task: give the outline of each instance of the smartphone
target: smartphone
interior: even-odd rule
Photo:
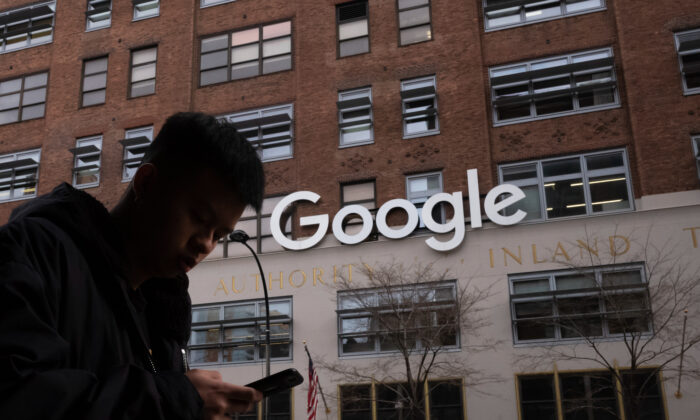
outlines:
[[[272,395],[296,386],[303,383],[303,377],[295,368],[290,368],[261,379],[250,383],[244,386],[253,388],[262,392],[265,397]]]

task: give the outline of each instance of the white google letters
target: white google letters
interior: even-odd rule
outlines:
[[[446,241],[441,241],[434,237],[427,238],[426,243],[430,248],[439,251],[449,251],[459,246],[465,238],[465,228],[462,192],[439,193],[432,196],[424,203],[421,214],[422,221],[430,231],[440,234],[454,232],[453,237]],[[311,248],[320,242],[328,231],[329,218],[328,214],[300,217],[300,227],[318,225],[316,232],[310,237],[299,240],[288,239],[283,233],[280,226],[281,217],[285,209],[294,202],[303,201],[317,202],[321,197],[312,191],[300,191],[288,195],[277,204],[272,213],[270,223],[271,233],[279,244],[290,250],[301,250]],[[376,225],[380,234],[391,239],[399,239],[410,235],[415,229],[419,221],[418,211],[414,204],[404,199],[393,199],[383,204],[379,209],[376,216]],[[356,244],[365,240],[371,233],[374,223],[368,209],[358,205],[351,205],[343,208],[335,215],[332,224],[333,235],[343,244]],[[501,184],[488,191],[484,201],[484,210],[488,218],[493,222],[500,225],[512,225],[518,223],[525,218],[526,212],[519,209],[512,215],[505,216],[499,212],[523,199],[525,195],[521,189],[511,184]],[[478,174],[476,169],[467,170],[468,192],[472,228],[482,227],[479,197]],[[441,203],[447,203],[454,209],[454,218],[444,223],[439,223],[432,218],[432,208]],[[359,232],[349,236],[343,229],[342,222],[348,215],[358,215],[362,221],[362,227]],[[393,209],[401,209],[408,215],[406,225],[399,227],[389,227],[386,220],[387,216]]]

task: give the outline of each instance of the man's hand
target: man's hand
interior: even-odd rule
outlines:
[[[187,372],[186,375],[198,391],[204,402],[203,413],[203,419],[208,420],[217,420],[230,419],[232,413],[242,413],[252,409],[255,403],[259,402],[262,398],[262,393],[252,388],[227,383],[223,381],[220,373],[213,371],[194,369]]]

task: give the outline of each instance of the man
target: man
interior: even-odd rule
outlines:
[[[144,156],[143,162],[118,205],[110,212],[88,194],[64,184],[54,190],[15,209],[8,224],[0,228],[0,419],[222,419],[251,408],[263,396],[251,388],[225,383],[216,371],[188,370],[184,349],[190,334],[191,311],[186,272],[198,264],[234,226],[247,204],[259,209],[265,183],[262,166],[253,148],[229,124],[199,113],[182,113],[170,116]]]

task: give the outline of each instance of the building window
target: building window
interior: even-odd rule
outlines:
[[[352,146],[373,143],[373,120],[371,88],[363,88],[339,92],[337,105],[340,137],[340,146]]]
[[[494,125],[499,125],[605,109],[619,106],[616,78],[612,50],[608,49],[591,51],[490,68],[489,68]]]
[[[339,57],[345,57],[369,52],[368,6],[367,0],[341,4],[336,6],[336,12],[338,36],[338,53]]]
[[[100,177],[101,158],[102,136],[90,136],[92,137],[81,138],[76,141],[76,147],[70,150],[74,156],[73,173],[73,185],[82,188],[95,186],[99,185]]]
[[[132,0],[133,6],[133,20],[137,20],[155,17],[159,15],[160,7],[160,0]]]
[[[369,209],[373,215],[377,210],[376,199],[376,191],[375,180],[370,181],[365,181],[345,183],[341,184],[340,188],[341,194],[341,208],[350,205],[359,205]],[[360,217],[351,215],[343,221],[344,230],[347,234],[352,235],[359,233],[362,228],[362,220]],[[373,233],[368,238],[368,240],[377,240],[377,234],[373,229]]]
[[[700,29],[696,29],[675,34],[676,47],[678,52],[683,85],[684,94],[695,94],[700,93]]]
[[[400,45],[406,45],[431,40],[432,36],[431,19],[430,0],[398,0],[397,8],[400,32]]]
[[[376,418],[381,419],[393,419],[408,418],[407,403],[404,403],[402,396],[408,394],[407,383],[394,383],[388,384],[377,383],[373,384],[361,384],[343,385],[339,386],[340,414],[340,420],[355,420]],[[460,420],[464,418],[464,410],[463,385],[461,379],[445,379],[443,380],[430,380],[425,384],[429,407],[430,419],[441,419]],[[376,404],[373,411],[373,400]]]
[[[558,372],[552,374],[518,375],[519,413],[522,420],[556,419],[559,412],[564,415],[560,418],[569,419],[594,420],[603,419],[620,419],[619,402],[626,395],[617,391],[615,375],[603,370],[576,373]],[[639,406],[644,408],[644,420],[662,420],[666,418],[658,378],[651,370],[627,371],[622,370],[619,375],[629,388],[630,393],[639,399]],[[555,386],[559,383],[558,394]]]
[[[48,73],[45,72],[41,73],[20,77],[0,82],[0,125],[44,117],[45,111],[47,89]]]
[[[53,30],[55,10],[55,1],[51,1],[0,12],[0,53],[9,52],[42,44],[51,42],[53,37]]]
[[[10,201],[21,199],[30,198],[36,196],[36,188],[37,184],[40,159],[40,149],[10,154],[0,156],[0,201]]]
[[[696,165],[698,173],[698,177],[700,180],[700,135],[697,135],[692,137],[692,141],[693,153],[695,157]]]
[[[285,196],[277,196],[275,197],[268,197],[263,200],[260,212],[256,212],[252,207],[246,207],[237,224],[234,230],[242,230],[246,232],[250,238],[247,242],[257,253],[262,253],[278,251],[283,251],[284,249],[272,236],[270,225],[271,213],[276,206]],[[283,218],[283,222],[281,228],[285,235],[291,238],[292,226],[292,219],[288,213]],[[227,237],[222,240],[227,241]],[[230,244],[228,246],[236,246]]]
[[[200,86],[273,73],[292,69],[292,49],[291,20],[277,23],[262,25],[252,28],[201,39],[200,74]]]
[[[490,30],[535,23],[539,21],[553,19],[601,10],[605,9],[605,0],[513,0],[509,1],[499,0],[483,0],[485,19],[485,30]]]
[[[222,117],[235,125],[238,132],[249,140],[258,153],[263,162],[291,158],[293,151],[293,104],[270,107],[231,114]]]
[[[84,107],[101,104],[105,103],[107,78],[108,60],[108,56],[83,61],[82,96],[81,105]]]
[[[227,3],[235,1],[236,0],[200,0],[200,6],[201,8]]]
[[[130,181],[140,165],[146,150],[153,139],[153,126],[149,126],[125,130],[125,138],[120,141],[124,149],[123,154],[122,177],[122,182]]]
[[[464,419],[464,400],[463,385],[461,380],[444,380],[440,381],[428,381],[430,419],[450,419],[459,420]]]
[[[435,76],[429,76],[415,79],[405,80],[401,82],[401,91],[404,138],[418,137],[433,134],[439,133],[438,112],[436,90],[436,81]]]
[[[415,205],[418,211],[419,219],[419,227],[424,228],[425,226],[422,215],[422,209],[423,205],[431,196],[443,191],[442,177],[442,173],[430,173],[428,174],[423,174],[407,176],[406,181],[407,195],[407,199]],[[433,219],[438,223],[443,223],[445,219],[445,214],[444,207],[440,205],[436,205],[433,209],[432,214]]]
[[[189,346],[190,364],[195,365],[241,363],[261,361],[265,360],[265,304],[263,299],[239,302],[218,305],[196,306],[192,308],[192,330]],[[272,360],[291,360],[292,322],[292,298],[270,299],[270,326],[271,348],[270,352]]]
[[[454,280],[446,282],[418,284],[405,288],[394,287],[390,293],[383,289],[349,290],[338,292],[338,328],[339,352],[341,356],[378,353],[394,353],[398,351],[397,340],[411,340],[403,344],[419,349],[429,346],[435,346],[437,343],[421,343],[421,338],[430,334],[419,334],[421,329],[434,329],[439,326],[444,333],[439,338],[441,348],[459,348],[459,329],[453,318],[456,292]],[[421,306],[421,322],[415,325],[395,327],[397,311],[409,312],[415,310],[417,305]],[[408,329],[414,329],[414,334],[402,335]],[[395,337],[400,328],[401,337]]]
[[[112,4],[111,0],[88,0],[88,4],[86,14],[86,30],[89,31],[109,27],[111,24]]]
[[[643,334],[651,331],[651,311],[648,293],[648,285],[641,265],[619,265],[586,269],[565,270],[510,276],[511,311],[514,339],[515,343],[591,339],[599,337],[621,337],[632,334]]]
[[[540,221],[564,217],[589,215],[632,210],[633,206],[632,201],[631,183],[627,158],[625,150],[615,150],[520,163],[499,165],[499,182],[516,185],[522,189],[526,197],[506,209],[506,215],[510,215],[521,209],[527,213],[525,220]]]
[[[135,97],[149,95],[155,93],[156,73],[157,47],[151,47],[148,48],[131,51],[131,61],[130,86],[129,97]]]

